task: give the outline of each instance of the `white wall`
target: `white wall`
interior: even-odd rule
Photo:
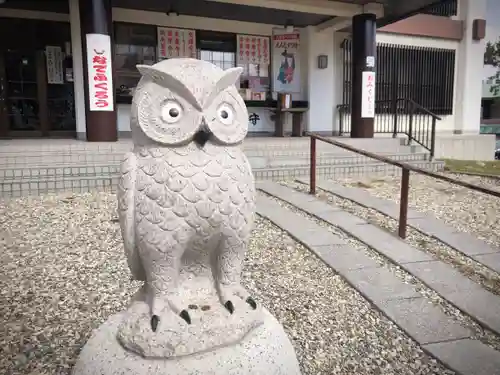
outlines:
[[[460,88],[457,92],[455,104],[456,112],[456,132],[463,134],[478,134],[480,129],[481,106],[482,92],[482,83],[484,62],[485,40],[475,41],[472,38],[472,28],[474,19],[486,19],[486,0],[459,0],[458,5],[458,16],[464,23],[464,35],[459,47],[456,84]]]
[[[69,0],[69,4],[71,28],[71,43],[73,62],[74,95],[75,107],[76,132],[78,137],[84,139],[86,131],[85,93],[84,88],[84,72],[82,42],[82,38],[80,24],[80,16],[78,0]]]
[[[316,32],[314,27],[308,27],[305,32],[306,36],[308,67],[308,77],[306,81],[309,100],[309,110],[307,113],[307,129],[316,132],[333,132],[334,119],[336,115],[336,105],[342,100],[337,97],[336,80],[336,75],[339,58],[334,47],[334,39],[335,33],[327,29],[321,32]],[[317,68],[317,56],[322,54],[328,56],[328,66],[325,70]]]

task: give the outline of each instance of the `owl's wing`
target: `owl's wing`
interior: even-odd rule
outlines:
[[[132,274],[135,279],[145,281],[146,279],[145,273],[135,241],[135,208],[134,197],[136,178],[137,159],[133,152],[130,152],[125,155],[125,159],[121,162],[121,173],[118,188],[118,209],[121,231],[124,243],[125,252],[128,264]]]

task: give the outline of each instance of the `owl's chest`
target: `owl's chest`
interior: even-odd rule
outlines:
[[[195,205],[199,210],[203,204],[208,208],[224,205],[227,201],[231,201],[232,205],[238,207],[249,201],[253,201],[253,177],[244,154],[240,151],[210,150],[197,149],[173,149],[161,150],[155,149],[139,154],[138,159],[137,187],[139,194],[145,199],[154,201],[164,208],[168,208],[173,205],[190,206]]]

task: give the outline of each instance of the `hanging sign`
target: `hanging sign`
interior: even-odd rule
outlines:
[[[272,67],[273,65],[273,90],[276,92],[299,93],[301,92],[300,68],[300,58],[299,54],[300,36],[298,32],[289,33],[279,30],[275,30],[273,34]]]
[[[99,34],[86,34],[87,50],[87,61],[89,88],[89,107],[90,111],[114,111],[114,98],[112,74],[111,43],[109,35]]]
[[[46,57],[47,77],[47,84],[64,84],[63,59],[63,53],[61,47],[57,46],[46,46],[45,53]]]
[[[267,37],[248,35],[237,35],[237,64],[270,64],[269,42],[269,38]]]
[[[375,118],[375,72],[367,71],[362,72],[362,91],[361,114],[362,118]]]
[[[179,57],[188,58],[196,58],[196,44],[195,31],[188,29],[177,29],[175,28],[157,27],[158,37],[158,50],[159,60]]]

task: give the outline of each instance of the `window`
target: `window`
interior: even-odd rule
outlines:
[[[265,99],[269,91],[270,91],[269,64],[239,64],[243,69],[243,71],[240,82],[240,87],[243,89],[250,89],[253,96],[249,98],[247,97],[244,99],[257,99],[261,100]],[[259,94],[258,98],[254,97]]]
[[[237,47],[235,34],[209,31],[197,31],[197,38],[198,58],[205,61],[208,61],[225,70],[236,66],[236,57]],[[244,69],[240,79],[240,87],[246,89],[251,89],[252,92],[268,92],[270,85],[269,72],[270,66],[267,64],[238,64]]]
[[[116,88],[119,95],[133,95],[133,92],[140,78],[140,74],[135,66],[139,64],[153,65],[157,60],[156,54],[157,46],[157,30],[156,26],[119,23],[115,23],[115,55],[114,62],[116,73]]]
[[[210,62],[224,70],[235,67],[236,51],[236,44],[235,35],[231,33],[227,33],[208,31],[196,31],[197,40],[198,58],[202,60]]]
[[[199,50],[199,59],[210,62],[224,70],[231,68],[235,66],[235,53],[231,52],[222,52],[206,50]]]

